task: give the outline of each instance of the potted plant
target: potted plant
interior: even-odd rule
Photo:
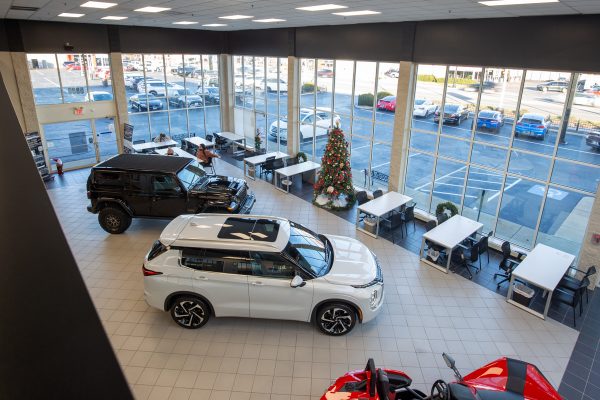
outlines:
[[[436,217],[439,223],[441,223],[453,216],[458,214],[458,210],[456,206],[452,202],[448,201],[444,202],[438,204],[436,208]]]
[[[256,153],[260,153],[260,150],[262,142],[260,132],[257,128],[257,133],[255,136],[255,144],[254,142],[255,151]]]
[[[306,162],[307,161],[307,157],[306,153],[302,152],[298,152],[296,156],[298,160],[298,163]]]

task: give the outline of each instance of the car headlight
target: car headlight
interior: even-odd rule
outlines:
[[[380,284],[375,287],[371,293],[369,306],[373,311],[380,304],[383,296],[383,284]]]

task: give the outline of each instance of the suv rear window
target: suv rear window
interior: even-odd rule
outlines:
[[[268,242],[274,242],[277,238],[279,227],[279,222],[275,220],[263,219],[254,219],[233,217],[227,218],[217,236],[218,238],[231,239],[254,240]]]
[[[115,172],[96,172],[94,178],[96,185],[111,186],[118,186],[122,185],[121,177],[123,173]]]

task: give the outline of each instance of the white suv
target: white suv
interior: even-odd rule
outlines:
[[[145,81],[141,81],[138,85],[138,93],[144,94],[148,93],[153,95],[162,97],[179,95],[179,91],[184,90],[183,86],[158,80],[154,80],[146,79]]]
[[[316,136],[317,139],[321,138],[327,138],[329,130],[332,126],[339,125],[341,121],[339,115],[333,114],[330,109],[321,108],[315,111],[307,108],[301,108],[299,112],[300,132],[300,142],[303,142]],[[275,141],[279,135],[280,142],[287,142],[287,116],[282,116],[280,120],[272,122],[269,128],[269,134]]]
[[[245,317],[294,320],[307,322],[315,321],[320,330],[329,335],[338,336],[350,332],[357,322],[367,322],[375,318],[381,309],[384,295],[382,273],[375,255],[364,245],[355,239],[339,236],[317,234],[298,224],[282,218],[266,216],[233,216],[226,214],[198,214],[179,216],[169,223],[146,257],[143,268],[145,301],[151,306],[169,312],[175,322],[184,328],[200,328],[212,317]]]

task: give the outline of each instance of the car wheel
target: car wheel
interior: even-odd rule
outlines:
[[[547,92],[548,90],[548,88],[546,87],[542,87],[542,92]]]
[[[184,108],[185,106],[185,105],[184,101],[180,101],[178,104],[179,109],[180,108]]]
[[[561,93],[565,93],[566,89],[565,88],[561,88],[560,92],[561,90]]]
[[[149,94],[156,96],[157,96],[157,92],[155,91],[150,91]]]
[[[125,211],[120,208],[111,206],[108,206],[100,210],[98,217],[99,223],[102,228],[107,232],[113,234],[118,234],[122,233],[127,230],[131,223],[132,219]]]
[[[354,328],[357,319],[356,312],[352,307],[342,303],[331,303],[320,308],[317,315],[317,324],[320,330],[324,333],[331,336],[341,336],[347,334]]]
[[[196,329],[201,327],[207,323],[210,317],[210,309],[203,301],[195,297],[189,296],[185,296],[181,297],[178,297],[174,302],[171,308],[170,313],[173,320],[179,325],[188,329]]]

